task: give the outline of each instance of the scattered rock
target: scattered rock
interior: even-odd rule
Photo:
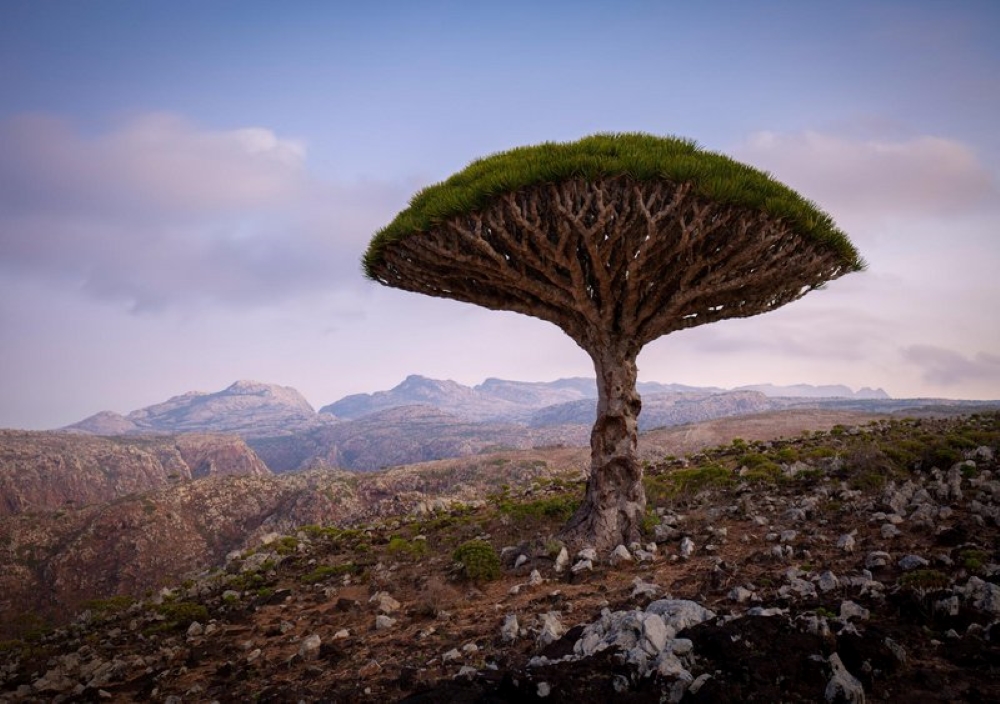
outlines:
[[[316,659],[320,656],[321,640],[320,636],[316,634],[312,634],[303,639],[300,644],[298,651],[298,656],[307,661]]]
[[[833,704],[865,704],[865,693],[860,681],[847,670],[837,653],[832,653],[828,659],[833,672],[825,690],[825,700]]]
[[[540,615],[541,625],[537,639],[540,646],[545,646],[556,641],[562,636],[566,629],[560,620],[558,612],[548,612]]]
[[[519,637],[519,625],[517,617],[515,614],[508,614],[505,618],[504,622],[501,628],[501,638],[504,643],[512,643]]]
[[[554,571],[557,573],[562,573],[569,565],[570,558],[567,550],[564,546],[558,554],[554,563]]]
[[[612,552],[610,556],[610,562],[614,565],[624,562],[629,562],[633,561],[632,555],[626,547],[620,544]]]

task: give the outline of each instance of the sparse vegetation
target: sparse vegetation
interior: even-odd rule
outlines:
[[[185,628],[195,621],[206,622],[209,617],[207,608],[202,604],[190,601],[166,601],[154,608],[157,613],[164,617],[164,621],[158,626],[158,630],[170,630],[176,628]]]
[[[454,561],[459,565],[462,575],[472,581],[491,581],[499,578],[501,574],[501,565],[499,557],[491,544],[485,541],[476,539],[464,543],[455,550],[452,556]]]

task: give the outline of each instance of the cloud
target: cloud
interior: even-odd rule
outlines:
[[[1000,377],[1000,356],[983,352],[979,352],[971,358],[949,349],[930,345],[913,345],[902,349],[902,355],[909,362],[922,368],[923,379],[928,383],[945,386],[955,386],[966,383],[987,382],[995,384]]]
[[[31,115],[0,122],[0,268],[12,276],[40,277],[76,287],[95,297],[123,302],[141,312],[215,301],[238,306],[266,304],[305,292],[361,286],[358,260],[370,235],[405,202],[401,187],[383,183],[339,184],[319,181],[307,171],[305,145],[261,127],[211,131],[172,114],[143,114],[100,134],[86,134],[63,121],[47,116]]]
[[[842,213],[864,216],[880,214],[911,216],[943,216],[995,203],[999,190],[989,171],[981,164],[973,150],[958,141],[932,136],[921,136],[904,140],[859,139],[811,131],[790,134],[758,132],[735,151],[737,158],[767,170],[838,216]]]

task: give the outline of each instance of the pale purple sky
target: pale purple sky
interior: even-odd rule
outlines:
[[[475,384],[490,376],[534,381],[593,374],[589,359],[556,328],[540,321],[382,288],[362,278],[358,261],[374,231],[391,220],[418,188],[446,177],[480,155],[546,140],[572,140],[597,131],[642,131],[683,136],[769,171],[829,211],[851,237],[871,266],[774,313],[679,332],[649,345],[639,359],[641,380],[725,386],[763,382],[881,386],[892,395],[1000,399],[1000,188],[1000,41],[1000,6],[994,2],[701,2],[549,2],[464,3],[148,2],[6,0],[0,14],[0,427],[52,428],[106,409],[124,413],[190,390],[215,391],[244,378],[296,387],[317,407],[349,394],[392,387],[410,372]]]

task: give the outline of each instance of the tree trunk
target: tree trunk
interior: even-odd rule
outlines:
[[[639,539],[639,527],[645,511],[646,501],[642,478],[642,468],[636,459],[637,439],[637,422],[641,407],[640,396],[636,390],[637,370],[634,355],[615,354],[609,348],[593,354],[597,374],[598,392],[597,418],[591,434],[591,470],[584,501],[562,532],[560,537],[576,545],[585,545],[601,550],[611,549],[620,544],[626,545]]]

